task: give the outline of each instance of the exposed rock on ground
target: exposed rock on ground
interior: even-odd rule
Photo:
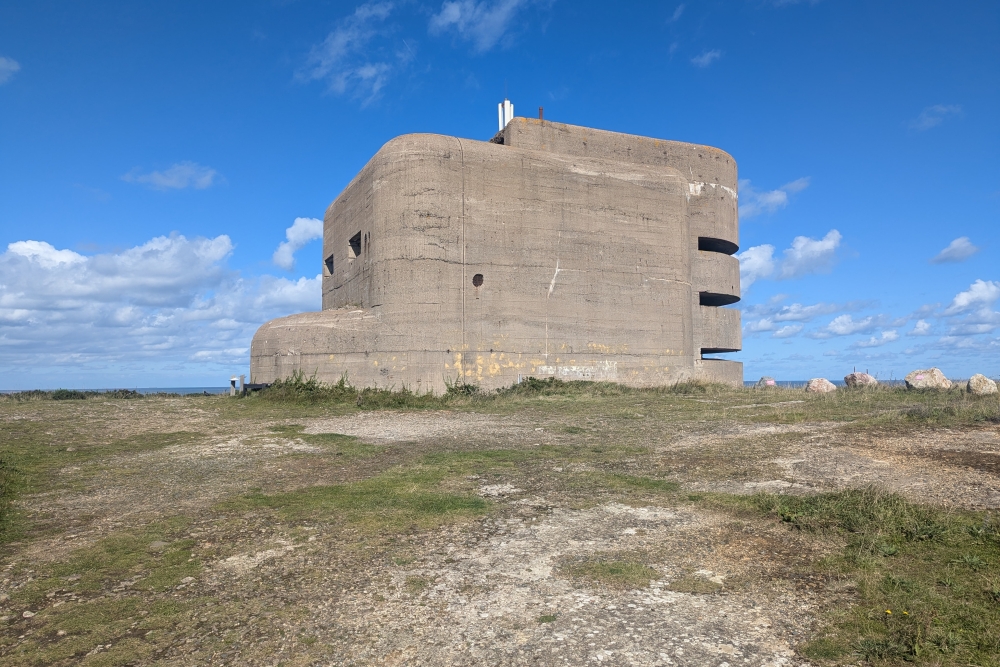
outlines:
[[[867,373],[859,372],[853,372],[844,377],[845,385],[850,388],[860,388],[874,386],[878,385],[878,381],[872,376]]]
[[[838,388],[831,382],[824,378],[813,378],[808,381],[804,390],[811,393],[826,393],[835,392]]]
[[[762,376],[758,381],[755,386],[758,388],[773,388],[777,386],[777,384],[774,378],[769,376]]]
[[[936,366],[926,370],[922,369],[915,370],[905,376],[905,384],[908,389],[925,389],[946,390],[952,388],[952,382],[946,378],[942,372]]]
[[[998,390],[996,382],[981,374],[975,374],[968,381],[966,389],[968,393],[981,396],[986,395],[996,394]]]

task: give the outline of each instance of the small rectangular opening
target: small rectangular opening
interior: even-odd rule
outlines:
[[[332,276],[334,272],[334,255],[330,254],[324,261],[328,276]]]
[[[361,233],[360,231],[350,238],[349,243],[348,256],[350,259],[354,259],[360,256],[361,252]]]
[[[699,305],[705,306],[719,307],[729,305],[740,301],[740,297],[734,295],[713,293],[709,292],[699,292]]]
[[[711,359],[711,357],[706,357],[703,355],[710,354],[716,354],[736,352],[741,351],[737,349],[723,348],[701,348],[700,352],[703,359]]]
[[[714,252],[729,255],[735,254],[739,249],[737,244],[726,240],[708,237],[698,237],[698,249],[701,251]]]

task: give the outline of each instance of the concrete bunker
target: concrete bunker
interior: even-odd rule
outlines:
[[[258,329],[251,346],[251,382],[270,382],[298,371],[332,383],[344,375],[356,386],[379,385],[443,391],[449,382],[469,382],[489,389],[509,385],[527,376],[614,381],[636,386],[664,385],[692,378],[742,384],[742,363],[703,356],[741,349],[740,311],[725,307],[740,300],[736,168],[733,158],[719,149],[516,117],[490,142],[427,134],[404,135],[388,141],[330,205],[324,217],[322,310],[273,320]]]

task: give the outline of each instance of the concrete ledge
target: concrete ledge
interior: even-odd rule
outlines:
[[[705,349],[731,351],[739,351],[742,346],[741,340],[740,311],[732,308],[728,308],[705,306],[698,306],[696,313],[695,343],[699,351]]]
[[[716,252],[708,252],[698,250],[692,265],[692,290],[698,292],[709,292],[740,297],[740,276],[739,261],[736,257]]]
[[[504,128],[504,146],[521,149],[538,150],[562,154],[618,160],[632,164],[643,164],[676,168],[695,182],[721,185],[731,189],[735,199],[737,183],[736,163],[732,156],[720,149],[703,145],[673,141],[526,118],[516,117]]]
[[[743,387],[743,366],[741,362],[718,359],[704,359],[696,361],[696,368],[700,369],[699,376],[700,379],[707,382],[716,382],[732,386],[739,387]]]

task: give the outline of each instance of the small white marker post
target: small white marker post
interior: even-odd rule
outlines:
[[[503,102],[498,105],[498,109],[499,131],[503,131],[506,126],[514,116],[514,106],[506,97]]]

